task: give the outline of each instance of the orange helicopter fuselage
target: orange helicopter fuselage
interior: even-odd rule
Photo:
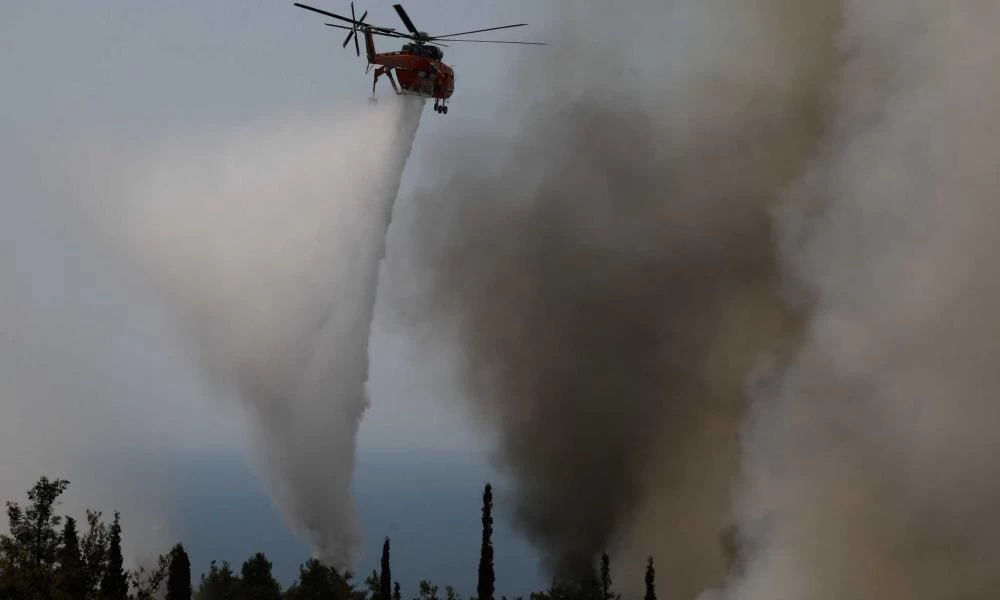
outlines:
[[[455,79],[453,68],[440,60],[442,55],[439,49],[434,46],[407,44],[399,51],[379,53],[375,51],[373,38],[370,31],[365,31],[366,44],[369,66],[376,66],[375,81],[383,74],[391,77],[394,72],[399,84],[398,93],[445,100],[451,97],[454,91]]]

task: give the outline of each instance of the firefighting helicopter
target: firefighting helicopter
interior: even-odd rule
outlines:
[[[363,23],[368,14],[367,10],[357,19],[352,1],[350,18],[297,2],[293,5],[351,24],[349,26],[333,23],[325,23],[329,26],[350,31],[341,46],[345,48],[353,38],[357,55],[361,56],[357,37],[359,29],[364,34],[368,64],[365,73],[375,66],[371,100],[375,101],[375,87],[380,77],[385,74],[397,95],[412,95],[435,99],[434,110],[440,114],[448,114],[448,102],[454,91],[455,77],[453,68],[442,62],[443,52],[439,47],[449,47],[444,42],[461,42],[542,45],[548,44],[541,42],[469,39],[454,39],[458,36],[523,26],[527,24],[516,24],[493,27],[438,36],[433,36],[418,30],[402,6],[398,3],[393,6],[409,33],[390,28]],[[412,40],[412,43],[404,43],[400,51],[375,52],[374,35]]]

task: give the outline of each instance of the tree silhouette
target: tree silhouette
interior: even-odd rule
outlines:
[[[121,537],[120,514],[116,510],[108,538],[107,560],[103,576],[100,585],[100,600],[127,600],[128,590],[128,582],[127,575],[123,567],[123,558],[121,546]]]
[[[0,549],[7,558],[10,572],[8,576],[10,587],[16,590],[15,596],[28,598],[40,594],[44,597],[52,586],[60,539],[57,529],[63,518],[54,514],[54,506],[57,499],[69,485],[68,481],[60,479],[50,480],[43,475],[27,493],[29,504],[25,509],[15,502],[6,502],[9,525],[9,535],[0,536]]]
[[[495,575],[494,570],[494,556],[491,538],[493,526],[492,507],[493,500],[491,484],[487,483],[484,489],[482,511],[482,535],[480,559],[478,573],[477,600],[494,600]]]
[[[363,588],[355,590],[351,572],[340,573],[313,558],[300,565],[298,579],[284,594],[272,571],[272,564],[263,553],[256,553],[244,562],[238,577],[225,561],[220,568],[213,560],[207,574],[203,574],[196,594],[192,592],[190,559],[182,543],[177,543],[167,554],[159,556],[156,568],[126,571],[123,566],[121,515],[116,511],[110,527],[103,522],[99,511],[87,510],[87,532],[80,532],[75,518],[57,516],[53,507],[69,481],[41,478],[28,493],[29,503],[23,508],[15,502],[7,502],[9,533],[0,537],[0,600],[202,600],[402,600],[400,583],[392,580],[389,537],[384,538],[380,570],[373,569],[364,582],[368,593]],[[554,581],[547,590],[530,594],[530,600],[621,600],[621,595],[614,593],[610,558],[602,551],[599,569],[591,568],[571,579]],[[482,498],[482,534],[477,586],[478,596],[469,600],[495,600],[492,485],[485,483]],[[654,563],[651,555],[646,563],[644,600],[656,600]],[[417,600],[438,600],[439,587],[428,580],[421,580]],[[461,600],[461,595],[451,586],[444,586],[444,600]]]
[[[281,600],[281,586],[272,575],[272,564],[263,553],[258,552],[242,564],[240,588],[238,597],[242,600]]]
[[[369,576],[365,580],[365,585],[368,592],[368,598],[371,600],[378,600],[382,597],[381,586],[381,579],[377,571],[373,569]]]
[[[651,555],[648,559],[645,575],[645,593],[644,600],[656,600],[655,585],[655,573],[653,559]]]
[[[392,600],[392,591],[391,587],[392,583],[390,564],[390,539],[386,537],[383,545],[381,561],[380,594],[381,600]]]
[[[223,561],[220,568],[213,559],[210,564],[209,573],[202,574],[199,587],[194,600],[237,600],[239,591],[240,580],[235,574],[227,561]]]
[[[192,600],[192,593],[191,566],[189,557],[182,544],[178,543],[171,551],[166,591],[166,600]]]
[[[592,571],[585,579],[578,581],[554,581],[547,591],[531,593],[530,600],[599,600],[602,594],[600,581]]]
[[[350,600],[353,595],[353,591],[345,578],[340,575],[336,570],[325,565],[315,559],[310,559],[304,565],[300,565],[299,580],[285,593],[284,600]]]
[[[148,572],[144,566],[140,566],[136,569],[127,573],[128,580],[135,591],[134,596],[129,596],[129,600],[154,600],[170,569],[172,553],[165,555],[160,555],[157,559],[157,564]]]
[[[109,532],[107,525],[101,520],[102,512],[87,509],[87,515],[88,529],[80,541],[81,556],[86,577],[86,599],[91,600],[96,600],[100,598],[99,591],[99,586],[105,572],[108,553]]]
[[[79,537],[76,527],[76,520],[67,516],[62,535],[61,545],[58,555],[58,562],[53,589],[53,598],[57,600],[77,600],[85,598],[87,594],[87,577],[80,551]]]
[[[418,600],[437,600],[438,586],[427,580],[423,580],[419,582],[418,590]]]
[[[606,553],[602,553],[601,560],[601,582],[602,600],[611,600],[611,584],[612,582],[610,574],[610,563],[608,555]]]
[[[609,556],[605,553],[602,553],[600,575],[600,584],[602,600],[620,600],[620,595],[616,595],[612,590],[612,582]]]

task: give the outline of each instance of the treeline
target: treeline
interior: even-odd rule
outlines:
[[[212,562],[195,587],[188,555],[180,542],[148,568],[125,569],[122,551],[123,532],[118,511],[107,523],[100,511],[86,510],[86,523],[81,527],[73,517],[55,514],[58,497],[68,488],[68,480],[41,477],[27,493],[27,505],[7,501],[9,533],[0,537],[0,600],[402,600],[400,583],[391,577],[390,539],[384,541],[380,566],[361,582],[356,582],[352,573],[341,573],[313,558],[300,565],[298,579],[284,591],[272,572],[272,562],[261,552],[248,558],[237,573],[228,562]],[[604,553],[599,569],[582,581],[553,583],[548,590],[532,593],[529,600],[622,600],[614,590],[609,557]],[[483,493],[481,546],[476,595],[468,600],[496,600],[492,537],[492,487],[487,483]],[[419,581],[417,600],[463,600],[450,585],[441,590],[432,581]],[[644,600],[656,600],[653,558],[649,558],[646,567]]]

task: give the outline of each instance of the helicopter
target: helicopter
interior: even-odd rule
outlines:
[[[345,48],[353,39],[357,55],[360,56],[358,30],[364,35],[368,64],[366,68],[366,74],[374,67],[371,102],[375,101],[375,88],[380,77],[386,76],[397,95],[411,95],[435,99],[434,110],[440,114],[447,114],[449,100],[454,93],[455,77],[453,68],[442,61],[444,54],[440,47],[448,47],[444,42],[462,42],[537,45],[548,45],[542,42],[470,39],[454,39],[459,36],[524,26],[524,23],[499,26],[438,36],[433,36],[418,30],[400,3],[392,5],[408,31],[372,25],[364,22],[368,14],[367,9],[358,19],[351,1],[351,18],[296,2],[295,6],[351,24],[324,23],[329,26],[350,31],[341,46]],[[385,37],[408,40],[399,51],[376,52],[374,41],[376,35]]]

